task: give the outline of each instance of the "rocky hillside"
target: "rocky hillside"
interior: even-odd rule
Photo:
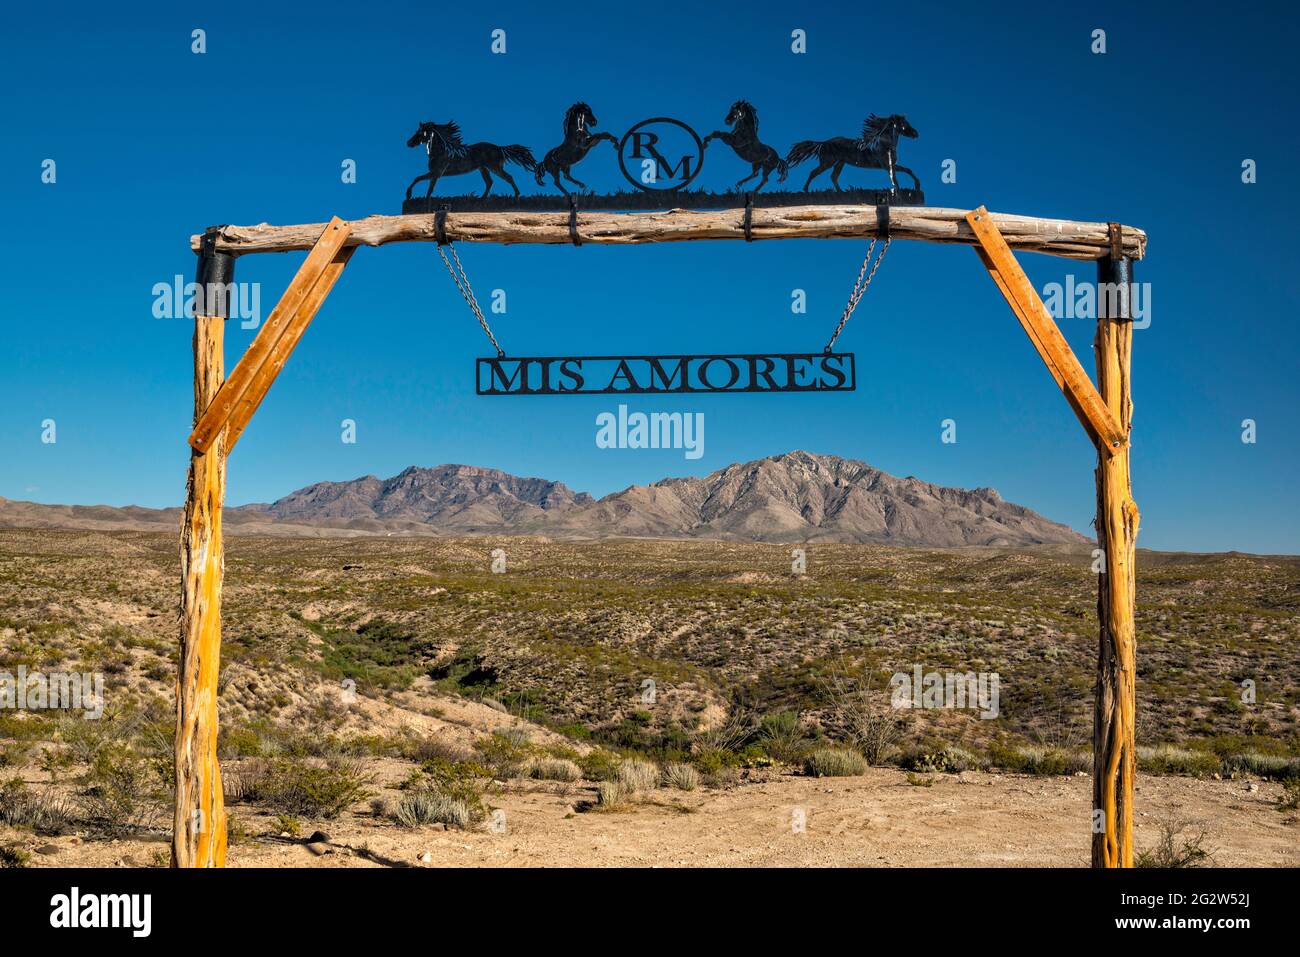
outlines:
[[[924,546],[1084,544],[1087,538],[1022,506],[1006,502],[993,489],[964,490],[891,475],[858,460],[796,451],[727,467],[701,478],[669,478],[595,499],[552,480],[518,477],[499,470],[460,465],[408,468],[393,478],[364,477],[349,481],[316,483],[273,502],[226,509],[230,531],[251,534],[535,534],[569,538],[635,537],[704,538],[782,542],[816,541]],[[0,527],[155,528],[179,523],[179,510],[39,505],[0,499]]]

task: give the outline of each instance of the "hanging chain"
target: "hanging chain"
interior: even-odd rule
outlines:
[[[879,253],[872,264],[872,256],[877,244],[877,239],[872,239],[853,289],[840,320],[824,350],[825,353],[830,353],[836,341],[850,317],[852,316],[862,296],[870,284],[884,257],[893,238],[887,236]]]
[[[462,296],[476,318],[493,347],[497,350],[498,358],[504,357],[505,353],[492,332],[477,301],[466,274],[454,246],[449,244],[445,247],[441,245],[436,247],[441,258]],[[450,261],[444,249],[450,249],[451,253]],[[455,266],[451,265],[454,259]]]

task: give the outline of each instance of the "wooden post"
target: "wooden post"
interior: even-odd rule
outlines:
[[[1133,790],[1135,766],[1135,543],[1140,516],[1131,492],[1129,435],[1131,431],[1132,407],[1130,383],[1132,326],[1128,297],[1132,289],[1132,265],[1116,248],[1111,257],[1098,261],[1098,322],[1095,347],[1099,391],[1126,438],[1116,455],[1099,454],[1096,481],[1098,502],[1096,528],[1104,563],[1099,583],[1098,613],[1100,628],[1094,715],[1093,829],[1092,858],[1093,867],[1133,867]]]
[[[222,867],[226,857],[226,825],[221,778],[217,757],[217,687],[220,661],[221,595],[224,566],[222,511],[225,489],[225,440],[220,437],[206,453],[192,449],[181,538],[182,589],[180,615],[180,664],[176,691],[175,780],[176,787],[172,849],[172,867]],[[200,254],[198,283],[204,294],[194,321],[194,422],[198,421],[219,390],[224,378],[223,344],[226,303],[215,309],[211,292],[233,281],[233,256],[215,251],[215,233]]]

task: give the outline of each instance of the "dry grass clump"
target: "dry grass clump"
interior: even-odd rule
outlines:
[[[695,791],[700,784],[700,775],[696,768],[688,764],[680,763],[669,763],[663,770],[662,780],[665,786],[684,791]]]
[[[525,773],[533,779],[566,782],[575,782],[581,779],[582,772],[579,766],[571,760],[556,758],[539,757],[531,760],[525,765]]]
[[[805,773],[817,777],[837,777],[856,776],[865,774],[869,766],[867,760],[857,751],[841,748],[819,748],[809,753],[804,760]]]
[[[72,808],[56,796],[48,792],[36,792],[29,788],[21,778],[15,777],[0,784],[0,821],[13,827],[28,828],[42,834],[57,834],[66,829],[73,820]]]
[[[630,758],[625,760],[620,764],[616,773],[616,779],[628,795],[632,795],[643,792],[652,790],[657,786],[659,779],[659,769],[654,763],[636,758]]]
[[[596,803],[599,808],[607,810],[616,809],[625,805],[628,797],[626,790],[618,780],[598,781],[596,788]]]
[[[433,824],[441,824],[462,829],[470,825],[474,816],[472,810],[466,801],[432,790],[421,789],[407,794],[402,797],[393,811],[393,817],[400,826],[411,828]]]

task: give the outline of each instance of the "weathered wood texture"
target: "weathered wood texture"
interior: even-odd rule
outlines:
[[[1114,416],[1073,352],[1004,238],[992,222],[987,211],[982,207],[967,214],[967,219],[980,245],[976,247],[986,268],[1024,329],[1032,344],[1093,442],[1108,455],[1113,455],[1126,440]]]
[[[351,254],[336,260],[350,232],[350,225],[336,217],[319,228],[308,255],[241,360],[197,422],[189,439],[191,446],[201,452],[209,450],[228,422],[235,426],[227,437],[226,448],[227,453],[267,391]],[[325,279],[319,297],[313,298],[316,288]]]
[[[177,867],[222,867],[226,857],[226,825],[221,778],[217,757],[217,693],[221,632],[221,596],[224,568],[222,513],[225,488],[225,450],[220,437],[206,453],[192,450],[181,536],[182,590],[180,608],[180,661],[176,696],[175,775],[176,789],[171,863]],[[195,376],[195,422],[208,407],[222,384],[224,371],[223,344],[225,318],[200,316],[195,319],[194,350]]]
[[[649,213],[579,212],[578,231],[584,244],[625,244],[745,238],[742,209],[710,211],[673,210]],[[878,235],[876,206],[803,206],[752,210],[753,240],[804,238],[860,238]],[[991,213],[992,220],[1011,248],[1083,260],[1095,260],[1105,256],[1110,242],[1106,224]],[[483,213],[459,212],[446,215],[446,235],[451,241],[515,244],[570,244],[567,213]],[[965,218],[967,210],[903,206],[889,208],[890,233],[894,238],[943,243],[973,244],[977,240]],[[325,224],[222,226],[216,249],[237,255],[309,249],[321,234]],[[348,244],[376,246],[392,243],[437,241],[434,214],[371,217],[353,221]],[[1122,227],[1123,255],[1139,260],[1145,253],[1146,233],[1131,227]],[[193,236],[192,247],[198,251],[200,236]]]
[[[1100,576],[1098,610],[1100,625],[1098,668],[1094,715],[1093,809],[1101,811],[1102,830],[1094,828],[1092,848],[1093,867],[1133,867],[1133,790],[1135,766],[1135,545],[1140,515],[1132,494],[1130,476],[1130,447],[1126,439],[1118,455],[1100,455],[1096,472],[1098,544],[1104,555],[1104,573]],[[1132,424],[1131,371],[1132,323],[1123,318],[1100,318],[1098,324],[1095,345],[1099,390],[1127,437]]]

